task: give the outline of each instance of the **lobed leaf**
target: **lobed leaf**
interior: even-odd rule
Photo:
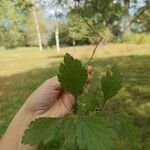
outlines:
[[[96,108],[100,106],[101,106],[101,97],[99,93],[93,90],[86,90],[88,91],[84,91],[84,93],[80,96],[79,96],[77,101],[78,103],[78,107],[79,107],[78,111],[81,112],[85,113],[85,112],[89,111],[93,112],[91,111],[95,111]]]
[[[114,143],[113,143],[116,138],[116,136],[115,132],[111,127],[111,123],[105,115],[102,115],[99,113],[88,116],[84,115],[72,117],[67,119],[64,125],[65,143],[65,144],[67,148],[71,148],[76,146],[76,144],[79,149],[96,150],[112,150]]]
[[[109,119],[103,114],[97,113],[98,114],[93,114],[88,116],[86,115],[70,115],[62,119],[50,118],[41,118],[34,121],[30,124],[23,137],[22,143],[24,144],[37,145],[35,144],[46,143],[51,142],[56,136],[59,131],[59,135],[64,135],[64,145],[63,149],[76,149],[99,150],[112,150],[116,136],[115,132],[111,127],[111,123]],[[60,128],[61,130],[58,129]]]
[[[117,65],[114,65],[111,69],[111,70],[106,72],[106,73],[101,79],[101,86],[104,97],[104,103],[109,99],[111,98],[118,93],[119,89],[120,90],[122,86],[122,77],[118,68]]]
[[[62,119],[58,118],[38,118],[40,119],[36,119],[36,120],[31,122],[27,129],[25,130],[24,135],[22,139],[22,143],[25,144],[35,145],[38,144],[43,143],[47,143],[53,140],[56,136],[59,131],[60,124],[62,123]]]
[[[140,146],[140,133],[138,129],[138,128],[135,127],[130,119],[126,115],[121,113],[122,114],[111,114],[110,117],[112,121],[113,125],[113,127],[116,131],[117,134],[119,138],[120,143],[122,140],[123,144],[124,142],[123,147],[127,147],[130,150],[138,150]]]
[[[67,53],[66,55],[65,53],[64,59],[64,63],[62,63],[60,64],[58,78],[62,86],[65,90],[69,92],[76,97],[76,96],[80,94],[87,80],[87,72],[85,68],[86,67],[83,67],[81,63],[78,59],[74,59],[72,56]]]

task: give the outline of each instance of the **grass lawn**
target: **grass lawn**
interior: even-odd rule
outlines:
[[[63,55],[67,52],[76,57],[82,59],[83,63],[87,61],[92,52],[93,46],[81,46],[83,47],[69,48],[62,48],[60,53],[56,53],[55,50],[47,49],[41,52],[36,48],[18,48],[13,50],[3,51],[0,52],[0,135],[2,135],[10,122],[10,121],[29,95],[43,82],[47,79],[57,74],[58,70],[59,62],[63,60]],[[119,94],[115,97],[109,102],[107,104],[105,109],[112,110],[116,110],[116,109],[127,112],[133,118],[135,125],[141,128],[142,134],[141,138],[142,144],[142,150],[149,150],[150,144],[150,44],[145,45],[123,44],[109,44],[104,46],[100,46],[97,51],[92,63],[94,67],[96,76],[99,80],[106,70],[111,67],[113,63],[117,63],[122,72],[124,78],[123,87]]]

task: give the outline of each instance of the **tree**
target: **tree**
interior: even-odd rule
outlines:
[[[116,27],[116,25],[119,25],[122,17],[122,7],[120,3],[114,3],[114,1],[112,0],[104,1],[106,0],[93,0],[89,1],[81,1],[77,4],[78,5],[74,7],[69,11],[73,14],[78,14],[86,24],[86,27],[88,24],[90,32],[89,31],[90,35],[89,37],[91,37],[91,35],[94,35],[94,43],[98,42],[97,41],[97,37],[95,40],[95,34],[100,33],[104,35],[108,41],[111,40],[111,32],[113,31],[113,27]]]
[[[14,1],[15,5],[18,6],[18,9],[21,9],[23,13],[27,14],[26,13],[26,12],[30,13],[28,12],[32,13],[34,22],[34,27],[35,25],[37,35],[37,39],[40,51],[44,50],[43,49],[42,46],[42,42],[40,30],[39,24],[37,16],[37,10],[38,10],[40,9],[39,4],[40,3],[36,1],[38,0],[23,0],[25,1],[19,0]]]
[[[28,13],[25,18],[25,22],[24,35],[23,33],[24,39],[24,46],[36,46],[37,44],[37,32],[35,26],[35,20],[33,19],[33,15],[32,13]],[[44,17],[43,16],[41,11],[37,11],[39,12],[36,12],[37,19],[38,21],[38,25],[40,29],[40,33],[42,44],[43,45],[47,45],[48,41],[48,33],[49,31],[47,27],[47,24]]]
[[[130,22],[130,18],[129,11],[131,0],[123,0],[123,21],[122,19],[123,25],[123,29],[121,30],[124,30],[129,23]],[[130,30],[130,28],[127,28],[129,29],[125,32],[129,32]]]
[[[24,1],[20,0],[10,1],[6,1],[2,0],[2,1],[0,4],[0,33],[1,33],[0,37],[1,41],[1,45],[6,47],[7,48],[12,48],[16,46],[21,46],[36,45],[31,41],[34,41],[34,36],[30,35],[33,33],[34,29],[36,29],[38,41],[40,49],[41,51],[42,49],[42,39],[41,34],[39,28],[42,25],[39,25],[38,19],[40,18],[38,13],[36,12],[35,3],[32,6],[31,1],[26,0]],[[32,19],[31,17],[31,13],[33,14]],[[34,24],[33,23],[31,20],[34,20]],[[36,28],[33,28],[31,27],[36,26]]]
[[[31,12],[32,11],[35,24],[37,35],[39,48],[41,52],[43,50],[42,43],[41,35],[38,21],[37,16],[36,9],[39,9],[37,7],[39,6],[35,4],[38,4],[34,2],[36,1],[32,0],[31,1],[32,6],[33,4],[32,8]]]
[[[60,50],[60,44],[59,40],[60,42],[59,37],[59,19],[58,21],[59,15],[62,15],[58,13],[60,12],[58,12],[54,10],[54,23],[55,33],[56,47],[57,52],[61,51]]]
[[[23,33],[24,19],[24,15],[17,10],[13,2],[12,1],[8,1],[2,0],[0,3],[0,45],[5,47],[8,48],[12,48],[21,45],[23,41]]]
[[[69,31],[69,35],[68,35],[72,40],[72,45],[75,46],[78,41],[83,41],[83,39],[85,40],[87,39],[88,41],[88,36],[89,32],[88,28],[85,23],[82,19],[78,14],[74,14],[70,12],[69,14],[68,12],[67,19],[67,27]]]
[[[59,31],[59,23],[64,14],[63,13],[63,9],[62,11],[63,7],[57,2],[59,1],[51,0],[53,1],[43,0],[41,1],[39,1],[39,3],[44,10],[45,13],[49,14],[48,17],[50,21],[52,24],[54,31],[55,29],[55,33],[56,49],[58,53],[60,50],[60,46]],[[50,11],[51,9],[51,13]]]

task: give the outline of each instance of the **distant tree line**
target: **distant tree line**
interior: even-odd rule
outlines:
[[[102,35],[107,42],[119,42],[123,41],[126,36],[134,33],[144,33],[149,34],[150,30],[150,9],[149,0],[83,0],[72,0],[70,3],[70,0],[59,0],[55,1],[45,0],[40,1],[38,0],[24,0],[26,1],[18,0],[1,0],[0,5],[0,47],[13,48],[19,46],[36,46],[41,38],[42,46],[51,46],[55,45],[56,41],[56,28],[57,30],[57,40],[59,37],[59,42],[61,46],[70,46],[81,45],[94,44],[98,41],[97,33]],[[56,10],[56,8],[63,8],[60,14],[54,17],[52,17],[45,10]],[[40,37],[38,38],[37,30],[33,14],[33,6],[35,9]],[[134,21],[131,26],[126,29],[132,20]],[[53,2],[53,7],[51,7]]]

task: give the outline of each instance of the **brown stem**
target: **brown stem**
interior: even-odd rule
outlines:
[[[103,39],[102,36],[94,48],[92,52],[92,54],[87,63],[87,67],[89,65],[93,58],[95,54],[97,49],[101,42],[102,42]]]
[[[89,65],[94,56],[97,49],[100,44],[104,38],[97,32],[95,30],[92,26],[93,25],[90,25],[88,21],[81,15],[81,16],[83,20],[92,30],[99,38],[99,40],[95,47],[94,48],[92,52],[92,54],[88,61],[86,65]]]

